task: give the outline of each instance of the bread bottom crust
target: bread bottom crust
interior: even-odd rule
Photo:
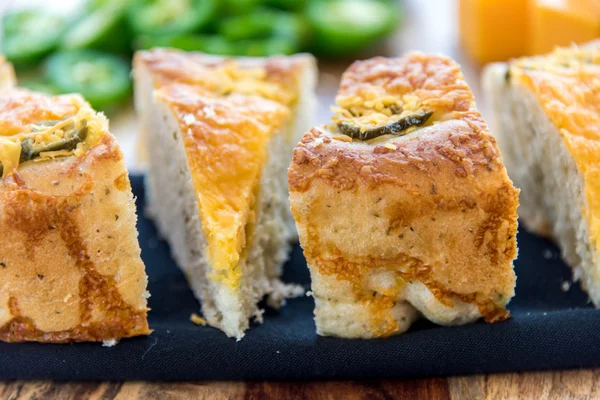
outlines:
[[[405,282],[394,288],[392,286],[397,279],[392,272],[383,270],[371,273],[361,281],[366,293],[361,294],[352,289],[349,281],[339,280],[337,276],[320,274],[318,266],[311,266],[312,288],[312,295],[315,299],[315,319],[318,335],[348,338],[368,338],[385,337],[405,333],[417,319],[424,317],[437,324],[449,326],[466,324],[475,321],[481,317],[481,313],[476,305],[454,299],[450,305],[442,303],[421,281]]]

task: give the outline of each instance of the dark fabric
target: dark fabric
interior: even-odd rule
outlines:
[[[567,293],[561,290],[562,281],[570,279],[570,272],[558,257],[557,249],[548,241],[521,231],[519,235],[519,258],[515,265],[518,278],[516,296],[510,304],[512,319],[493,325],[479,323],[458,327],[440,327],[421,320],[403,335],[379,340],[347,340],[317,336],[312,316],[313,300],[306,297],[292,300],[279,312],[267,310],[264,324],[251,327],[242,341],[237,342],[216,329],[196,326],[189,321],[190,314],[200,308],[170,256],[167,244],[157,239],[155,227],[139,212],[140,243],[150,282],[150,324],[154,331],[150,336],[124,340],[112,349],[89,343],[61,345],[0,343],[0,379],[112,380],[297,379],[389,377],[408,377],[600,366],[600,310],[593,309],[576,283]],[[309,278],[301,249],[296,247],[286,269],[285,280],[308,284]],[[132,176],[133,191],[138,197],[138,209],[143,210],[144,198],[141,176]]]

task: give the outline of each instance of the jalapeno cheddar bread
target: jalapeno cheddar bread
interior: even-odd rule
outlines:
[[[147,136],[149,159],[147,185],[150,196],[149,214],[156,220],[160,233],[169,241],[175,259],[186,275],[196,296],[201,302],[204,316],[209,324],[238,339],[243,336],[251,317],[262,317],[257,303],[267,294],[271,305],[278,306],[286,295],[297,294],[297,288],[285,286],[279,280],[283,263],[287,258],[290,241],[297,237],[287,198],[286,169],[291,159],[292,148],[310,123],[315,74],[315,61],[308,55],[262,59],[233,59],[167,50],[154,50],[136,54],[134,65],[136,106],[143,122],[142,130]]]
[[[482,317],[488,322],[500,321],[510,316],[504,305],[514,296],[515,278],[512,262],[517,253],[516,243],[518,194],[507,174],[494,139],[476,108],[473,96],[457,64],[443,56],[411,53],[396,59],[377,58],[355,63],[344,73],[336,100],[335,114],[330,124],[312,128],[295,148],[289,172],[290,201],[305,256],[311,272],[317,330],[318,334],[352,338],[370,338],[402,333],[421,315],[437,324],[448,325],[464,324]]]
[[[103,115],[95,113],[78,94],[50,97],[20,89],[0,89],[0,241],[0,340],[12,342],[33,341],[60,343],[78,341],[103,341],[110,345],[121,338],[148,334],[146,277],[137,239],[135,205],[122,154],[114,138],[109,134],[107,122]]]
[[[484,87],[493,109],[497,136],[511,176],[522,190],[519,215],[526,227],[536,233],[554,238],[561,248],[562,257],[572,267],[574,280],[579,280],[596,307],[600,306],[600,43],[596,42],[584,47],[559,48],[547,55],[513,60],[509,63],[493,64],[486,69],[483,78]]]

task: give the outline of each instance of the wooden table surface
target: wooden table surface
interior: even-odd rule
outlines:
[[[258,399],[262,400],[309,399],[313,400],[326,399],[366,399],[371,400],[386,399],[464,399],[593,399],[600,398],[600,369],[575,371],[520,373],[409,380],[326,381],[322,382],[206,382],[172,383],[137,382],[115,383],[58,383],[49,381],[31,382],[19,381],[0,383],[0,399],[100,399],[104,400],[119,399]]]
[[[138,382],[113,383],[109,382],[86,382],[18,381],[0,382],[0,399],[154,399],[290,399],[295,398],[318,399],[470,399],[600,399],[600,369],[519,373],[408,380],[323,381],[303,382],[200,382],[178,383]],[[481,99],[479,87],[479,67],[471,64],[463,57],[457,45],[456,14],[455,2],[451,0],[405,0],[409,17],[401,30],[384,46],[372,51],[382,55],[395,55],[414,49],[429,52],[438,52],[450,55],[461,63],[467,80],[474,92],[479,105],[485,115],[485,104]],[[330,114],[328,105],[332,104],[339,80],[339,75],[349,64],[351,60],[341,61],[320,63],[321,74],[318,93],[321,104],[317,118],[318,122],[326,121]],[[111,128],[123,148],[129,168],[136,171],[134,148],[136,124],[134,115],[131,110],[111,117]],[[35,0],[21,0],[26,4]]]

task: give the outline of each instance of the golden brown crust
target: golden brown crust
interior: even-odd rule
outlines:
[[[182,136],[196,194],[202,227],[208,242],[208,257],[216,273],[214,278],[224,281],[233,289],[237,289],[242,271],[236,264],[244,258],[252,236],[256,213],[254,209],[257,199],[262,170],[268,156],[268,144],[274,134],[286,134],[285,129],[293,114],[293,108],[300,92],[300,78],[311,58],[306,56],[274,57],[264,59],[228,58],[171,50],[157,49],[136,54],[134,62],[136,70],[146,69],[151,77],[155,98],[165,103],[175,117]]]
[[[66,117],[75,115],[79,109],[88,104],[78,95],[74,95],[56,96],[52,97],[22,89],[6,89],[0,90],[0,128],[1,136],[7,136],[25,130],[31,124],[42,121],[60,120]]]
[[[135,227],[135,209],[122,154],[113,136],[103,131],[97,143],[81,155],[25,162],[13,173],[0,180],[0,313],[0,340],[12,342],[31,341],[51,342],[102,341],[150,333],[146,319],[147,310],[145,298],[146,279]],[[26,128],[27,124],[74,115],[83,101],[77,96],[48,97],[23,91],[1,93],[0,127]]]
[[[510,63],[510,77],[526,87],[534,93],[545,113],[559,131],[564,142],[584,180],[586,202],[589,208],[584,214],[589,224],[591,242],[600,252],[600,156],[600,84],[600,40],[595,40],[581,47],[558,48],[552,53],[542,56],[525,58],[514,60]]]
[[[451,306],[454,299],[477,305],[487,321],[501,320],[509,316],[504,306],[514,294],[515,276],[511,265],[517,250],[516,244],[518,193],[506,173],[495,141],[475,106],[473,97],[456,64],[445,57],[413,53],[398,59],[375,59],[356,63],[344,74],[337,103],[354,114],[365,113],[364,104],[370,101],[374,110],[378,99],[394,96],[402,107],[434,111],[433,120],[428,126],[399,137],[386,136],[368,141],[353,140],[323,126],[308,132],[295,149],[289,177],[292,208],[308,263],[320,273],[351,282],[358,297],[370,302],[371,291],[365,291],[363,282],[369,271],[379,269],[393,271],[401,282],[422,281],[442,304]]]
[[[297,98],[299,78],[307,63],[313,63],[312,59],[303,54],[289,57],[277,56],[263,59],[253,58],[213,56],[201,53],[185,52],[168,49],[152,49],[154,50],[137,52],[134,58],[134,67],[138,68],[142,65],[150,71],[155,89],[159,89],[177,83],[192,86],[198,91],[208,96],[217,96],[237,93],[263,97],[277,101],[285,105],[292,105]]]

